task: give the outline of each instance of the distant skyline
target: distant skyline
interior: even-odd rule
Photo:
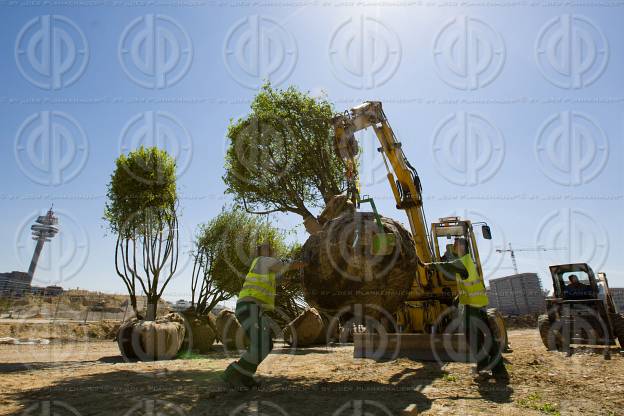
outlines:
[[[496,254],[496,248],[565,247],[557,251],[516,253],[519,271],[538,273],[545,288],[551,287],[548,264],[588,261],[595,271],[606,271],[612,286],[624,287],[623,199],[624,68],[622,15],[624,5],[586,2],[580,7],[557,6],[550,2],[501,2],[498,6],[480,2],[462,7],[430,2],[363,2],[361,6],[335,5],[329,2],[288,4],[202,1],[131,7],[121,2],[97,1],[81,5],[29,6],[24,2],[0,2],[0,81],[0,119],[3,130],[0,158],[2,168],[0,272],[26,271],[35,245],[28,230],[35,216],[45,214],[52,202],[59,217],[60,234],[44,247],[34,284],[124,293],[124,286],[114,272],[114,240],[102,219],[108,182],[117,156],[145,143],[161,146],[174,154],[178,162],[181,237],[179,270],[165,293],[166,300],[190,299],[190,245],[197,226],[210,220],[232,201],[223,184],[226,131],[230,120],[246,115],[259,86],[268,79],[281,89],[291,85],[333,101],[335,111],[343,111],[365,100],[380,100],[408,158],[421,177],[428,221],[454,214],[491,224],[494,240],[479,240],[487,280],[514,273],[508,253]],[[361,133],[363,193],[373,196],[382,214],[407,223],[403,212],[396,210],[373,133]],[[305,241],[306,233],[297,216],[281,214],[270,217],[282,230],[296,230],[290,238]]]

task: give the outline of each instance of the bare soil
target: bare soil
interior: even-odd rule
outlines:
[[[624,415],[624,357],[615,352],[610,360],[604,360],[602,355],[579,351],[570,358],[559,352],[548,352],[542,345],[536,329],[510,330],[513,352],[505,355],[510,378],[475,382],[471,377],[469,364],[453,363],[441,366],[402,359],[379,363],[366,359],[353,359],[351,346],[323,347],[294,350],[280,344],[260,367],[258,373],[261,388],[247,392],[238,392],[226,388],[218,378],[233,357],[217,347],[210,354],[169,361],[141,363],[123,362],[115,343],[108,341],[42,345],[0,345],[0,415],[46,414],[67,415],[248,415],[399,415],[409,404],[416,404],[420,414],[502,415],[577,414],[604,415]]]

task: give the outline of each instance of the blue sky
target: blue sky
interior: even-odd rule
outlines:
[[[624,286],[622,230],[624,80],[624,49],[621,44],[624,5],[585,2],[577,8],[529,2],[499,2],[491,6],[470,2],[464,8],[429,2],[363,2],[361,6],[333,5],[329,2],[257,3],[194,2],[182,5],[144,6],[102,1],[91,5],[39,6],[3,1],[0,5],[0,119],[3,130],[0,157],[2,167],[0,264],[2,271],[27,270],[33,243],[27,236],[32,216],[53,204],[61,216],[62,235],[45,248],[35,281],[113,292],[124,291],[113,267],[114,238],[107,233],[102,217],[106,186],[117,156],[137,143],[127,139],[151,117],[168,128],[178,147],[180,174],[182,256],[185,260],[195,226],[214,217],[229,200],[222,183],[225,133],[230,119],[246,115],[257,85],[267,76],[282,88],[292,84],[316,94],[325,92],[339,112],[365,100],[381,100],[405,152],[422,177],[428,220],[455,213],[491,222],[495,240],[481,244],[487,279],[512,274],[510,259],[493,251],[511,242],[516,248],[563,247],[559,252],[517,252],[521,272],[538,272],[548,288],[547,264],[586,261],[609,275],[612,286]],[[407,222],[394,205],[372,133],[361,133],[364,192],[374,197],[383,214]],[[66,127],[48,131],[47,143],[61,143],[57,165],[34,166],[46,113],[52,118],[49,125]],[[165,296],[171,300],[189,296],[190,267],[183,261]],[[297,216],[281,215],[273,218],[282,229],[296,229],[295,239],[307,238]],[[59,75],[58,89],[46,89],[55,79],[46,68]],[[52,45],[50,61],[41,54]],[[150,48],[139,45],[145,34]],[[158,30],[146,33],[153,21]],[[158,82],[156,66],[164,75]],[[154,44],[149,34],[159,33]]]

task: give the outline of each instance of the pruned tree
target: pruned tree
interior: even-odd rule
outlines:
[[[177,269],[179,240],[177,210],[178,202],[176,184],[176,161],[164,151],[155,147],[141,147],[127,155],[119,156],[107,190],[107,200],[104,217],[108,222],[110,230],[117,235],[115,253],[115,265],[117,274],[123,281],[129,293],[132,307],[137,317],[142,318],[136,299],[137,287],[142,290],[147,299],[146,320],[155,320],[157,313],[157,306],[164,290]]]
[[[226,135],[230,141],[226,157],[226,173],[223,178],[227,188],[226,192],[234,195],[235,200],[249,212],[291,212],[306,218],[311,216],[314,209],[325,205],[332,196],[342,193],[345,189],[343,162],[335,154],[332,136],[331,119],[334,113],[331,104],[324,98],[316,98],[291,86],[285,90],[276,90],[267,83],[253,99],[250,115],[231,122]]]
[[[286,246],[284,234],[270,224],[256,216],[239,209],[225,209],[219,215],[209,222],[200,226],[197,234],[193,254],[194,264],[191,282],[192,301],[197,314],[206,314],[220,302],[230,299],[238,294],[242,288],[245,278],[254,258],[257,245],[264,242],[271,242],[278,257],[288,257],[298,254],[295,250]],[[288,282],[283,291],[279,289],[276,304],[280,309],[291,310],[302,301],[302,288],[295,283]]]

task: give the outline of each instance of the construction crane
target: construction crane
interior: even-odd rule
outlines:
[[[514,252],[532,252],[549,251],[562,250],[566,250],[566,248],[548,248],[539,246],[534,248],[524,248],[516,249],[512,248],[511,243],[508,243],[508,249],[496,249],[496,252],[502,254],[508,252],[510,253],[511,259],[515,274],[519,274],[519,271],[516,257]]]

